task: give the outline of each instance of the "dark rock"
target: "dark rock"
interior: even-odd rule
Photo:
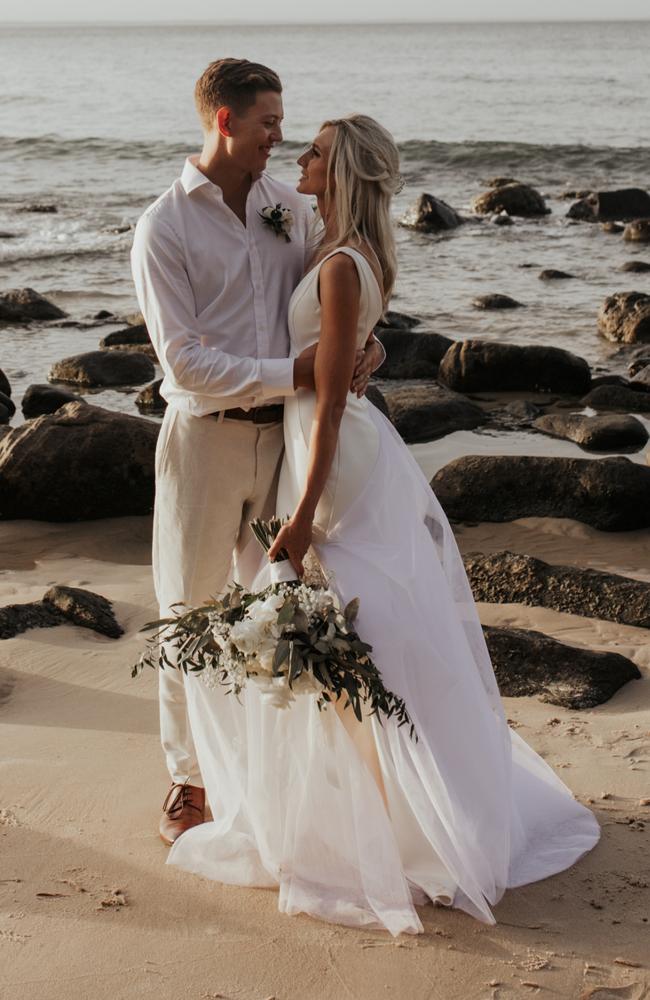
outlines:
[[[8,413],[10,418],[14,415],[16,411],[15,405],[11,399],[8,395],[0,391],[0,404]]]
[[[640,678],[641,674],[631,660],[615,652],[603,652],[567,645],[537,631],[486,626],[483,630],[501,695],[506,697],[539,696],[541,701],[575,710],[594,707],[607,701],[628,681]]]
[[[650,262],[639,260],[632,260],[626,262],[621,266],[620,270],[624,272],[633,273],[645,273],[650,272]]]
[[[593,192],[570,207],[567,213],[568,218],[597,222],[603,222],[611,220],[628,221],[650,213],[650,196],[646,191],[636,188],[630,188],[612,191]]]
[[[624,230],[624,226],[616,222],[610,221],[611,222],[606,222],[601,225],[601,229],[604,233],[609,234],[621,234]]]
[[[73,356],[54,363],[48,375],[49,380],[75,384],[91,387],[138,384],[152,380],[155,375],[155,368],[150,358],[141,352],[116,350],[106,351],[100,350]]]
[[[465,569],[476,601],[501,604],[516,603],[536,607],[543,607],[566,613],[643,628],[650,628],[650,584],[619,575],[562,565],[552,565],[527,555],[516,554],[506,550],[488,555],[473,552],[464,557]]]
[[[52,627],[62,624],[65,620],[60,612],[56,608],[46,605],[41,602],[33,602],[26,604],[17,604],[0,607],[0,640],[12,638],[32,628]]]
[[[639,388],[650,391],[650,359],[648,359],[648,364],[637,371],[632,380],[631,386],[635,391]]]
[[[401,226],[423,232],[436,232],[449,230],[458,227],[464,221],[458,213],[445,202],[427,193],[422,193],[414,204],[409,207],[400,221]]]
[[[555,413],[544,415],[535,420],[534,425],[536,429],[551,436],[573,441],[586,450],[597,451],[608,451],[639,450],[648,442],[648,432],[642,423],[633,416],[605,416],[589,417],[584,415]]]
[[[0,368],[0,392],[4,393],[5,395],[10,397],[12,393],[10,384],[8,379],[4,372]]]
[[[390,419],[404,440],[409,443],[435,440],[457,430],[464,429],[472,429],[486,422],[487,418],[483,410],[463,396],[438,385],[423,386],[403,386],[384,392]]]
[[[430,484],[448,516],[455,521],[472,521],[503,522],[525,517],[572,518],[604,531],[624,531],[650,527],[650,469],[623,457],[604,458],[599,460],[529,456],[464,456],[449,463],[436,474]]]
[[[520,182],[514,178],[503,176],[497,176],[490,178],[481,180],[480,183],[489,188],[497,188],[512,184],[519,184]]]
[[[471,392],[523,390],[580,394],[588,389],[590,382],[589,366],[585,360],[563,349],[536,345],[523,346],[478,340],[467,340],[452,343],[441,362],[439,368],[439,380],[451,388],[460,391]]]
[[[650,341],[650,295],[640,292],[633,291],[615,293],[605,299],[599,310],[598,317],[598,330],[603,336],[612,341],[624,343],[635,343],[639,341]]]
[[[472,304],[474,308],[485,310],[490,309],[506,309],[521,308],[523,304],[506,295],[495,293],[477,297],[472,300]]]
[[[644,392],[615,386],[602,385],[593,389],[579,401],[584,406],[588,406],[596,410],[627,412],[650,413],[650,395]]]
[[[0,319],[4,319],[10,322],[28,322],[32,320],[43,320],[58,319],[66,316],[65,312],[42,296],[31,288],[13,289],[0,294]],[[12,312],[15,318],[12,319]]]
[[[0,231],[0,239],[13,239],[18,237],[17,233],[6,231]]]
[[[35,384],[29,386],[24,395],[21,403],[23,415],[27,419],[53,413],[69,402],[78,401],[83,402],[77,395],[67,390],[47,384]]]
[[[55,204],[34,203],[20,207],[19,212],[41,214],[55,214],[58,212],[58,208]]]
[[[650,347],[646,346],[642,346],[633,350],[628,357],[628,371],[631,377],[643,368],[650,364]]]
[[[381,321],[376,325],[380,329],[386,329],[403,330],[407,331],[421,324],[421,319],[399,312],[388,310]]]
[[[387,358],[376,373],[383,379],[423,379],[436,377],[439,363],[452,342],[449,338],[433,333],[412,333],[404,331],[386,329],[379,331],[379,337],[387,353]]]
[[[123,234],[130,231],[134,227],[130,224],[126,224],[107,228],[104,231],[110,234],[117,235]]]
[[[100,340],[100,347],[103,348],[126,345],[151,345],[151,341],[145,324],[131,325],[123,329],[111,333],[107,335]]]
[[[97,312],[93,317],[93,319],[98,321],[107,320],[111,320],[115,319],[114,314],[107,310],[103,309]]]
[[[592,377],[590,388],[590,390],[602,385],[615,386],[625,388],[630,388],[630,381],[622,375],[614,374],[606,374],[603,375]]]
[[[567,190],[561,193],[559,197],[564,200],[574,200],[587,198],[592,192],[585,189],[575,189],[573,190]]]
[[[390,413],[384,395],[378,387],[372,383],[368,385],[366,392],[366,398],[390,420]]]
[[[539,216],[549,214],[543,197],[536,189],[524,184],[515,182],[502,185],[492,189],[476,197],[472,203],[473,210],[479,214],[490,214],[504,211],[510,215],[521,216]]]
[[[623,238],[628,241],[645,243],[650,242],[650,219],[646,218],[637,220],[629,223],[625,228]]]
[[[166,400],[160,395],[160,387],[162,383],[162,379],[158,379],[141,390],[135,398],[135,403],[140,412],[156,414],[162,414],[166,410],[167,404]]]
[[[149,420],[108,411],[82,402],[66,404],[54,414],[42,416],[7,431],[0,441],[0,519],[28,518],[53,521],[67,521],[147,514],[152,510],[154,495],[154,457],[159,425]]]
[[[515,400],[506,405],[504,412],[509,416],[523,423],[530,423],[543,412],[541,407],[527,400]]]
[[[551,269],[546,269],[539,273],[540,280],[563,280],[576,278],[573,274],[568,273],[561,270]]]
[[[7,407],[5,407],[0,401],[0,425],[5,425],[9,423],[12,415]]]
[[[85,627],[111,638],[118,638],[125,633],[115,618],[111,602],[102,596],[86,590],[64,586],[54,586],[47,591],[43,598],[43,603],[55,608],[70,622],[81,627]]]
[[[512,219],[507,213],[503,212],[493,216],[490,220],[492,224],[499,226],[511,226],[514,224]]]

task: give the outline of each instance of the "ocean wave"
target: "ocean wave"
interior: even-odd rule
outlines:
[[[564,170],[589,172],[626,171],[646,175],[650,153],[650,146],[594,146],[582,144],[535,144],[497,140],[446,142],[434,140],[412,139],[398,143],[405,167],[423,165],[439,168],[469,168],[500,170],[560,168]],[[172,159],[182,159],[196,148],[183,142],[151,141],[133,141],[101,137],[65,138],[52,134],[34,137],[0,137],[0,158],[7,159],[23,157],[54,158],[92,158],[104,161],[121,160],[166,162]],[[286,140],[274,154],[281,159],[292,157],[304,148],[304,142]]]

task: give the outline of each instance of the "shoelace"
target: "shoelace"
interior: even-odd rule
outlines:
[[[201,808],[190,800],[192,794],[190,786],[186,783],[180,784],[172,785],[166,797],[162,808],[170,817],[175,819],[185,807],[189,807],[201,812]],[[174,792],[176,793],[172,799]],[[170,804],[170,797],[172,800]]]

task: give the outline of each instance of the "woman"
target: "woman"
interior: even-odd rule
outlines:
[[[364,115],[327,122],[299,161],[302,171],[298,189],[317,198],[323,228],[312,265],[292,295],[288,320],[295,354],[316,342],[315,391],[301,390],[285,404],[285,455],[278,494],[277,514],[292,514],[269,556],[284,546],[299,574],[310,543],[344,602],[359,596],[358,632],[369,642],[386,687],[404,699],[419,736],[417,743],[393,721],[366,716],[361,724],[340,704],[318,713],[310,695],[298,698],[287,713],[266,705],[252,684],[245,692],[242,704],[192,678],[188,690],[190,721],[215,822],[192,828],[174,844],[167,861],[223,882],[280,887],[279,909],[347,924],[414,933],[424,930],[414,905],[429,902],[461,908],[485,923],[495,923],[491,910],[507,887],[533,882],[566,868],[597,843],[600,829],[592,813],[578,802],[545,762],[507,726],[473,599],[451,529],[424,476],[390,423],[366,400],[348,392],[356,349],[381,316],[392,292],[396,267],[389,202],[399,183],[398,149],[385,129]],[[268,565],[254,583],[260,587],[269,581]]]

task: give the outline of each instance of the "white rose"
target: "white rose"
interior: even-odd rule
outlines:
[[[298,695],[319,694],[324,690],[324,686],[316,679],[311,671],[305,670],[293,681],[293,692]]]
[[[254,621],[245,618],[233,625],[230,634],[230,640],[244,655],[248,655],[256,651],[259,646],[262,639],[264,630]]]
[[[295,700],[292,692],[289,688],[285,677],[275,677],[271,678],[262,676],[254,679],[260,691],[263,701],[270,706],[281,709],[288,708],[291,702]]]

